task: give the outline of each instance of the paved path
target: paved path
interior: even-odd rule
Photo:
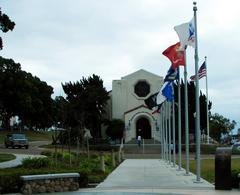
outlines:
[[[176,168],[172,167],[162,160],[152,159],[128,159],[123,162],[120,166],[109,175],[105,181],[97,186],[97,188],[149,188],[156,189],[160,188],[165,189],[165,188],[192,189],[197,189],[211,190],[215,187],[205,180],[202,179],[201,183],[195,183],[196,177],[193,173],[189,176],[185,176],[183,171],[177,171],[177,166]]]
[[[4,153],[21,154],[32,154],[30,155],[40,154],[42,150],[46,150],[44,148],[40,148],[40,146],[45,145],[47,145],[51,143],[50,141],[31,141],[33,142],[29,142],[29,147],[28,149],[22,148],[5,148],[4,144],[0,144],[0,153]]]
[[[16,156],[16,159],[13,160],[0,163],[0,169],[5,168],[15,167],[20,165],[22,164],[22,160],[25,158],[32,157],[30,158],[35,157],[45,157],[42,155],[37,155],[21,154],[12,154]]]
[[[22,164],[22,160],[25,158],[31,157],[45,157],[42,155],[40,155],[40,152],[44,149],[39,148],[39,146],[46,145],[50,143],[49,141],[34,141],[29,143],[29,149],[22,149],[24,148],[19,149],[5,148],[4,144],[1,144],[0,147],[0,153],[10,153],[16,156],[16,159],[13,160],[0,163],[0,169],[3,168],[7,168],[14,167],[18,166]]]

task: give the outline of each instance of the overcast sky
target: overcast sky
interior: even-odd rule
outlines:
[[[164,77],[170,65],[169,60],[162,55],[162,51],[179,40],[173,28],[174,26],[191,20],[193,16],[192,0],[81,0],[0,0],[1,11],[8,15],[16,24],[15,29],[11,32],[2,35],[4,47],[0,54],[6,58],[11,58],[22,64],[22,69],[31,73],[54,87],[54,95],[63,95],[61,83],[78,80],[96,73],[104,80],[104,84],[107,90],[111,90],[111,82],[140,69],[144,69]],[[240,1],[234,0],[203,0],[197,1],[198,11],[197,15],[198,25],[199,67],[203,61],[205,56],[207,56],[209,90],[209,98],[213,103],[212,111],[236,121],[240,128],[240,92],[239,88],[240,80],[239,74],[240,70],[240,23]],[[188,73],[190,77],[194,72],[194,52],[193,48],[187,48]],[[201,89],[205,94],[205,77],[199,81]]]

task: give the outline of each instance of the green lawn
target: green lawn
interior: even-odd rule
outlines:
[[[215,160],[213,159],[203,159],[205,160],[201,160],[201,177],[210,182],[210,183],[214,183],[215,177]],[[238,159],[232,159],[231,162],[231,166],[232,170],[237,169],[239,169],[240,171],[240,158],[236,158]],[[196,162],[195,160],[191,160],[190,163],[190,171],[195,174],[196,174]],[[185,161],[183,161],[182,165],[184,169],[185,167]]]
[[[27,137],[29,140],[30,141],[51,141],[52,139],[53,132],[47,132],[31,131],[22,131],[21,133],[24,133]],[[20,133],[19,131],[0,131],[0,144],[3,144],[4,143],[4,139],[7,134],[16,133]]]
[[[13,154],[0,154],[0,163],[3,162],[13,160],[16,158]]]

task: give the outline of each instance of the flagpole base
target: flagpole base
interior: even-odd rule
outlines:
[[[204,182],[201,180],[197,181],[199,180],[193,180],[193,184],[194,183],[200,184]]]

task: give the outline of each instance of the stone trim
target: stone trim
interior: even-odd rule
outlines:
[[[49,179],[62,178],[71,178],[80,177],[80,174],[78,173],[62,173],[58,174],[46,174],[36,175],[32,175],[20,176],[20,179],[24,181],[35,180]]]
[[[77,173],[64,173],[62,174],[50,174],[34,175],[30,175],[22,176],[20,177],[23,182],[23,187],[22,185],[21,191],[23,194],[42,193],[62,192],[67,191],[75,191],[79,189],[79,184],[78,180],[81,174]]]

